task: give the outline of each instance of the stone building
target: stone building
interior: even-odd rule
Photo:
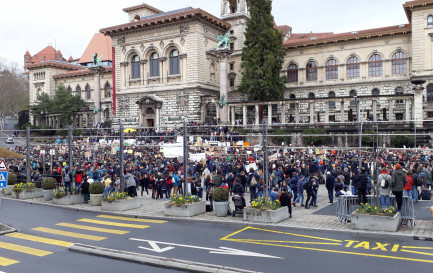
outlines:
[[[269,102],[249,102],[247,97],[236,90],[241,78],[240,67],[246,22],[249,17],[248,0],[221,0],[221,13],[219,18],[199,9],[187,8],[164,12],[145,3],[122,10],[128,14],[128,23],[104,28],[99,31],[112,39],[113,53],[113,70],[107,67],[101,81],[113,86],[110,77],[112,72],[116,88],[112,98],[116,115],[107,109],[107,115],[115,126],[121,121],[128,126],[147,126],[156,128],[179,121],[184,117],[196,121],[207,121],[227,114],[233,124],[237,119],[250,124],[260,124],[258,112],[260,105],[265,105],[265,114],[269,121],[281,123],[297,122],[348,122],[358,119],[383,120],[392,121],[433,120],[433,72],[432,68],[433,14],[433,0],[420,0],[401,3],[409,21],[399,25],[341,33],[296,33],[291,26],[274,24],[284,35],[283,46],[286,52],[285,61],[280,75],[288,75],[284,100]],[[64,71],[52,65],[48,86],[62,80],[74,90],[79,85],[83,90],[92,77],[89,73],[87,78],[74,75],[80,69],[70,64],[62,64]],[[215,49],[218,43],[218,36],[226,33],[230,36],[229,54],[223,55]],[[228,107],[219,110],[220,92],[223,88],[228,90]],[[40,81],[31,81],[31,102],[40,86]],[[36,64],[27,66],[31,72],[38,72]]]
[[[100,123],[109,122],[112,115],[112,52],[111,39],[99,33],[94,36],[80,59],[76,60],[70,57],[68,61],[62,56],[60,51],[55,49],[50,46],[32,57],[27,51],[24,57],[26,69],[29,77],[30,103],[30,109],[34,106],[37,96],[43,92],[53,96],[59,83],[63,83],[69,92],[75,95],[79,95],[87,102],[87,108],[75,114],[73,118],[74,126],[79,128],[92,126],[95,122],[96,114],[94,110],[96,90],[95,89],[95,79],[99,77],[100,107],[100,113],[102,117]],[[49,126],[55,128],[60,128],[65,125],[60,123],[60,119],[58,114],[54,113],[49,114],[45,113],[42,113],[29,116],[32,124],[40,126]],[[103,70],[96,73],[92,70],[93,62],[92,55],[95,53],[102,57]]]

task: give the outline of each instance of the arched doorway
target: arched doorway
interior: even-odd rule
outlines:
[[[153,108],[149,107],[145,110],[145,111],[143,119],[144,123],[143,126],[153,128],[155,124],[155,110]]]
[[[206,104],[205,111],[206,111],[205,116],[205,122],[207,123],[216,120],[217,116],[217,111],[216,104],[212,102],[210,102]]]

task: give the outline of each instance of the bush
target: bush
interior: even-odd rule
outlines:
[[[82,130],[78,129],[73,129],[72,131],[72,135],[75,136],[81,136],[82,134]]]
[[[373,130],[365,130],[362,135],[362,144],[363,146],[367,146],[369,147],[373,146],[374,139],[373,138],[374,134]]]
[[[68,130],[62,129],[60,129],[56,131],[56,135],[59,136],[67,136],[68,134]]]
[[[8,177],[7,185],[15,185],[17,182],[17,176],[15,174],[11,173],[10,174],[9,172]]]
[[[228,201],[228,191],[227,189],[222,187],[217,187],[213,192],[213,201],[218,202],[224,202]]]
[[[312,136],[302,136],[302,140],[304,144],[304,145],[309,146],[309,145],[318,146],[325,145],[326,143],[326,136],[316,136],[318,137]],[[315,128],[313,129],[304,130],[302,133],[302,134],[313,135],[315,134],[320,135],[318,134],[322,135],[326,134],[326,133],[325,129],[321,128]]]
[[[411,132],[405,131],[396,131],[395,134],[408,134],[406,135],[391,136],[391,143],[392,147],[399,148],[403,148],[403,146],[410,147],[414,146],[414,137]]]
[[[64,190],[62,189],[55,189],[57,190],[53,190],[53,196],[55,199],[59,199],[66,196],[66,194]]]
[[[41,182],[42,189],[47,190],[52,190],[56,188],[57,180],[51,177],[46,177],[48,178],[43,178],[42,183]]]
[[[289,132],[287,132],[283,129],[278,129],[269,134],[274,135],[278,135],[270,137],[270,140],[278,145],[280,145],[283,141],[285,145],[285,146],[289,146],[291,142],[291,136],[287,134],[289,134]]]
[[[90,185],[89,190],[90,194],[101,194],[103,193],[105,189],[105,185],[101,182],[97,181],[98,182],[94,182]]]

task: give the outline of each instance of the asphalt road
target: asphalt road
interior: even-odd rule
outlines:
[[[334,232],[301,231],[288,228],[258,228],[242,225],[216,224],[181,221],[157,221],[149,219],[123,218],[111,215],[76,211],[59,208],[28,204],[10,200],[2,200],[3,207],[0,213],[0,222],[14,226],[20,230],[14,237],[4,236],[0,237],[0,257],[16,260],[20,262],[4,267],[0,266],[0,271],[13,272],[72,272],[118,272],[117,268],[124,268],[128,272],[167,272],[160,269],[72,253],[57,245],[48,245],[49,239],[100,246],[109,248],[220,265],[265,272],[345,272],[349,269],[351,273],[378,272],[430,272],[433,267],[433,242],[416,241],[411,239],[397,239],[393,237],[366,237]],[[8,249],[1,243],[8,243],[53,252],[53,254],[37,257],[31,256]],[[28,235],[41,237],[40,242],[28,241]],[[83,235],[87,238],[76,238]]]
[[[0,131],[0,146],[6,148],[12,149],[16,146],[20,146],[24,147],[26,145],[26,141],[25,137],[15,137],[14,140],[14,144],[7,144],[5,143],[8,137],[13,137],[14,125],[18,123],[18,120],[10,117],[6,117],[6,123],[4,129]]]

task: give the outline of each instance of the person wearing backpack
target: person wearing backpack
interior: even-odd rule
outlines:
[[[75,173],[75,191],[78,195],[78,193],[81,188],[83,180],[82,171],[79,169],[77,169]]]
[[[259,175],[255,172],[253,168],[250,168],[247,180],[250,190],[250,199],[251,201],[256,199],[257,197],[257,186],[260,180],[260,179]]]
[[[67,190],[68,188],[71,196],[72,194],[71,186],[72,178],[72,173],[70,172],[68,167],[66,167],[64,173],[64,177],[63,179],[65,187],[65,195],[67,195]]]
[[[378,176],[378,183],[379,189],[378,187],[378,192],[380,196],[381,207],[384,208],[388,208],[390,203],[391,183],[392,178],[391,177],[388,173],[387,168],[382,168],[381,172]]]

